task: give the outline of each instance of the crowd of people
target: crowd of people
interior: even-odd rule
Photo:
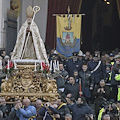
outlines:
[[[0,114],[1,120],[28,120],[94,120],[92,119],[99,120],[120,120],[120,52],[118,49],[113,51],[100,53],[101,52],[97,50],[92,54],[87,50],[84,55],[82,51],[78,52],[73,52],[72,56],[68,59],[67,59],[61,55],[58,55],[55,50],[51,50],[51,52],[47,51],[48,60],[54,64],[55,62],[59,61],[59,69],[51,71],[52,74],[55,74],[55,77],[57,86],[57,90],[60,96],[57,100],[45,102],[40,99],[38,99],[35,103],[31,103],[29,99],[25,99],[22,101],[16,99],[13,105],[7,105],[4,98],[0,96]],[[1,56],[3,60],[3,66],[7,65],[7,60],[11,58],[5,54],[5,51],[1,51]]]

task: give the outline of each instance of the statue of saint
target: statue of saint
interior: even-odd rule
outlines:
[[[29,59],[40,60],[44,60],[46,64],[47,62],[48,64],[48,61],[45,47],[43,41],[40,36],[39,30],[35,22],[34,21],[32,22],[32,21],[33,15],[33,10],[31,6],[30,5],[27,9],[26,13],[27,17],[27,19],[25,23],[24,23],[19,31],[17,38],[16,44],[13,51],[11,58],[12,60],[17,59]],[[30,34],[28,39],[26,43],[26,40],[27,36],[30,31]],[[31,25],[31,21],[32,23]]]

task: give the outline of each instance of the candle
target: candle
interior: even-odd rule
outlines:
[[[0,59],[0,68],[2,71],[2,59]]]
[[[42,61],[41,64],[41,71],[43,71]]]
[[[59,61],[57,61],[57,68],[59,72]]]
[[[5,80],[7,81],[8,80],[7,73],[6,76]]]
[[[50,71],[52,71],[52,59],[50,62]]]
[[[55,63],[54,61],[53,66],[54,71],[52,72],[56,72],[56,68]]]
[[[17,69],[17,67],[14,59],[14,69]]]
[[[8,61],[8,69],[7,67],[8,71],[10,69],[9,66],[9,58]]]
[[[38,71],[36,69],[36,60],[35,62],[35,67],[34,71]]]
[[[57,60],[54,60],[54,64],[55,70],[56,71],[57,66],[56,61]]]

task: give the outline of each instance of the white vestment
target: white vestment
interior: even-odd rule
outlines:
[[[46,51],[43,41],[40,36],[38,27],[37,26],[35,22],[34,21],[30,27],[31,33],[27,42],[26,47],[25,46],[25,44],[27,35],[26,30],[28,27],[29,26],[27,20],[22,26],[18,34],[16,44],[14,48],[13,53],[11,57],[12,60],[17,59],[21,59],[22,55],[23,54],[23,58],[22,59],[29,59],[44,60],[45,62],[45,63],[49,64],[47,57]],[[24,47],[25,47],[25,50],[24,55],[23,52]]]

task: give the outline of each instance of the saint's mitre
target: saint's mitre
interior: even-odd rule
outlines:
[[[33,10],[31,6],[27,6],[29,7],[27,8],[26,13],[27,17],[33,17]]]

